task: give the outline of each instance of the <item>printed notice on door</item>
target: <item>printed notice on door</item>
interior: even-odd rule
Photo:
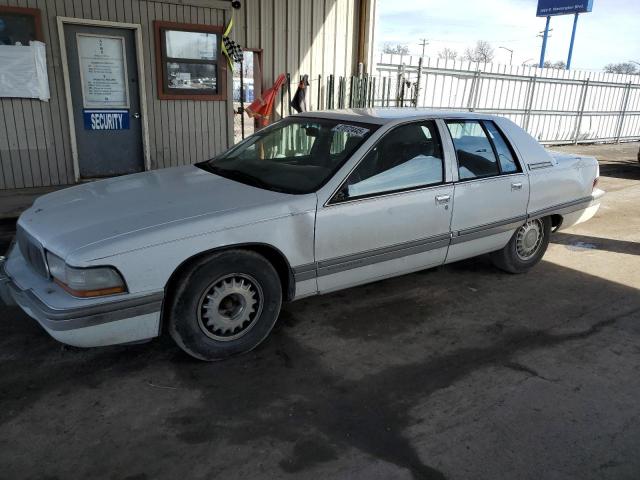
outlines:
[[[123,37],[104,36],[85,34],[77,34],[77,41],[84,108],[129,108],[128,87],[127,81],[126,62]]]

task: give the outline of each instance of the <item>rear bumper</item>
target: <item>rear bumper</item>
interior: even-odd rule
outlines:
[[[0,297],[6,305],[17,305],[26,313],[37,321],[52,337],[66,344],[81,347],[91,347],[136,342],[152,338],[158,335],[163,297],[163,291],[133,298],[110,300],[106,302],[64,309],[55,309],[46,304],[28,288],[20,288],[6,271],[4,259],[0,259]]]
[[[605,194],[604,190],[596,189],[588,201],[571,209],[563,214],[563,220],[559,230],[563,230],[565,229],[587,221],[594,217],[600,208],[602,198]]]
[[[527,216],[530,219],[540,218],[552,215],[558,215],[562,216],[562,223],[559,229],[562,230],[583,222],[590,220],[597,212],[600,206],[602,198],[606,193],[602,190],[596,188],[590,196],[556,205],[529,213]]]

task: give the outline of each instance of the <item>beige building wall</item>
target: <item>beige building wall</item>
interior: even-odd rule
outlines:
[[[233,36],[244,47],[262,50],[263,86],[269,87],[279,73],[290,72],[294,86],[301,74],[309,74],[311,81],[309,104],[316,109],[319,82],[321,98],[324,102],[324,85],[327,74],[348,75],[356,71],[359,52],[360,9],[374,0],[243,0],[241,10],[231,10],[230,2],[218,0],[0,0],[0,6],[15,6],[41,9],[43,34],[47,49],[47,65],[51,98],[48,102],[32,99],[0,98],[0,189],[24,188],[75,183],[74,165],[58,32],[58,17],[65,17],[140,24],[142,36],[142,53],[145,75],[143,86],[146,96],[148,151],[150,168],[154,169],[193,163],[207,159],[224,150],[233,142],[232,84],[229,71],[227,101],[159,100],[156,83],[156,51],[153,26],[153,20],[215,25],[224,25],[233,13],[235,26]]]

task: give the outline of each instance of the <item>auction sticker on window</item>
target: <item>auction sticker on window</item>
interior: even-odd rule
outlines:
[[[365,128],[352,125],[342,124],[338,124],[332,128],[332,131],[345,133],[351,136],[362,137],[369,133],[370,129]]]

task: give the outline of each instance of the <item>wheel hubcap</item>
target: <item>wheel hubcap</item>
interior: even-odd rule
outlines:
[[[198,306],[198,322],[200,327],[207,336],[217,341],[228,341],[235,340],[247,334],[257,321],[262,311],[263,295],[260,285],[253,277],[245,274],[230,274],[216,280],[207,287],[200,299]]]
[[[539,250],[543,242],[544,234],[543,225],[541,220],[537,219],[528,221],[526,224],[520,227],[517,233],[516,244],[516,252],[519,258],[523,260],[530,260]]]

